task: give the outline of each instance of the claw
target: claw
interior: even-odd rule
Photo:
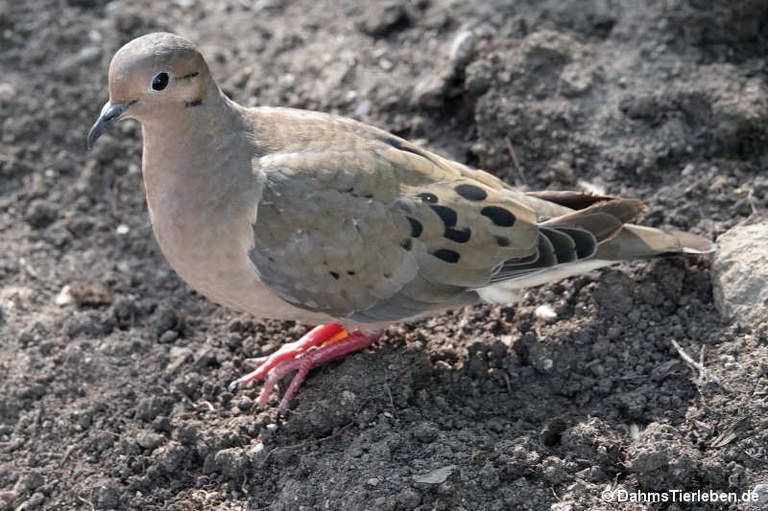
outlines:
[[[278,407],[278,414],[282,414],[287,408],[289,403],[310,370],[336,358],[368,347],[380,337],[381,332],[368,334],[357,331],[350,334],[343,326],[337,323],[332,323],[314,328],[298,340],[284,345],[271,355],[255,359],[257,366],[253,371],[231,382],[227,388],[232,393],[254,381],[264,380],[264,384],[259,394],[258,403],[259,408],[266,407],[270,394],[281,379],[292,372],[297,370]]]

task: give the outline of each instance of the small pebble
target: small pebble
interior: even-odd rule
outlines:
[[[477,42],[477,38],[474,32],[470,30],[463,30],[456,35],[452,42],[450,50],[449,57],[455,68],[460,69],[466,67],[474,53]]]
[[[153,449],[161,445],[165,441],[165,437],[161,434],[148,431],[141,431],[136,435],[135,440],[138,445],[145,449]]]
[[[553,307],[549,304],[545,304],[537,307],[534,313],[537,318],[547,321],[551,321],[557,318],[557,314]]]
[[[7,104],[11,102],[16,95],[16,91],[12,85],[8,83],[0,83],[0,105]]]

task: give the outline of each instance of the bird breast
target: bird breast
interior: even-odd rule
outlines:
[[[171,266],[187,284],[216,303],[263,318],[287,319],[313,323],[328,320],[288,304],[274,294],[258,279],[247,256],[248,249],[253,245],[253,223],[258,204],[258,187],[255,179],[238,178],[231,162],[223,162],[234,153],[229,152],[216,163],[205,161],[212,152],[196,151],[197,160],[182,157],[168,158],[145,138],[143,169],[148,206],[153,230],[163,254]],[[222,176],[224,168],[236,174],[235,178]],[[250,166],[250,158],[244,158],[244,162]],[[209,169],[216,169],[219,173],[211,173]],[[174,162],[171,168],[167,162]]]

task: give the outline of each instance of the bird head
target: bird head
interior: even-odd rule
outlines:
[[[187,39],[168,33],[152,33],[133,40],[125,45],[114,55],[109,68],[109,100],[102,109],[99,117],[90,130],[87,137],[87,145],[89,150],[98,138],[111,126],[120,120],[130,118],[135,119],[142,123],[149,123],[164,117],[171,117],[177,110],[201,106],[209,89],[216,87],[211,78],[207,64],[195,45]]]

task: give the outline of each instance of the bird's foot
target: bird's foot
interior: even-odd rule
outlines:
[[[272,391],[281,378],[293,371],[297,371],[279,404],[278,413],[283,414],[296,391],[310,370],[334,359],[355,351],[361,350],[371,345],[381,336],[381,332],[365,333],[359,331],[349,332],[341,324],[332,323],[315,327],[297,341],[284,345],[271,355],[254,359],[257,366],[253,371],[229,383],[228,390],[232,392],[254,381],[265,380],[259,395],[258,404],[260,408],[265,407]]]

